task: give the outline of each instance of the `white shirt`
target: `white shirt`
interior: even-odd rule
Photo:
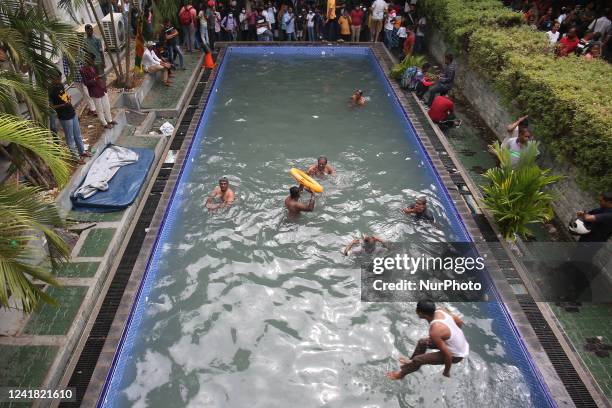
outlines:
[[[307,15],[307,27],[314,27],[314,19],[315,15],[313,12],[309,12]]]
[[[143,69],[148,72],[149,67],[156,65],[160,65],[161,61],[161,59],[157,56],[155,52],[147,48],[146,48],[144,52],[142,61]]]
[[[421,17],[418,21],[417,25],[416,34],[418,36],[423,36],[425,35],[424,31],[426,24],[426,19],[425,17]]]
[[[393,30],[394,28],[394,20],[396,16],[395,13],[392,13],[388,14],[386,19],[384,29],[387,30]]]
[[[546,32],[550,42],[550,44],[556,44],[559,38],[560,34],[559,30],[555,33],[554,33],[551,31]]]
[[[398,30],[397,34],[399,38],[406,38],[407,36],[407,32],[405,27],[400,27]]]
[[[567,14],[561,14],[557,17],[557,20],[561,25],[567,16]]]
[[[372,5],[372,19],[377,20],[382,20],[384,17],[384,13],[388,7],[388,3],[387,3],[383,0],[375,0],[375,1]]]
[[[588,28],[594,32],[598,32],[602,34],[603,37],[604,37],[610,32],[610,28],[612,23],[606,16],[602,16],[595,20],[590,24]],[[603,42],[603,38],[601,39]]]
[[[442,310],[438,309],[437,312],[441,312],[445,318],[441,319],[435,319],[430,322],[430,327],[435,323],[440,323],[448,327],[451,336],[446,340],[444,340],[449,351],[453,357],[459,357],[464,358],[469,355],[469,345],[462,330],[456,324],[452,316]]]
[[[267,20],[270,24],[274,24],[275,22],[275,16],[276,10],[274,7],[270,7],[267,11]]]

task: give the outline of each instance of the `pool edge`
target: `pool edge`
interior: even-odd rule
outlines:
[[[176,192],[177,182],[184,169],[185,160],[191,150],[200,117],[207,105],[201,105],[196,109],[183,145],[177,157],[176,163],[157,209],[134,269],[146,270],[153,257],[153,250],[160,236],[170,204]],[[389,81],[388,74],[386,78],[395,95],[411,124],[427,156],[436,172],[440,182],[444,186],[450,202],[455,206],[456,212],[468,235],[475,239],[475,243],[485,243],[477,226],[470,216],[470,210],[452,184],[451,178],[446,174],[441,161],[434,159],[439,156],[432,147],[428,136],[419,131],[413,122],[420,123],[416,118],[412,120],[405,102],[403,93],[398,92],[397,85]],[[112,363],[103,368],[99,361],[93,378],[100,378],[104,371],[103,379],[109,379],[114,369],[116,360],[120,354],[124,337],[129,328],[134,307],[146,276],[143,272],[137,293],[129,301],[128,307],[130,311],[128,315],[117,316],[119,324],[122,328],[121,339],[114,352]],[[227,46],[241,46],[241,44],[226,44],[218,44],[220,49],[217,66],[212,72],[202,99],[208,102],[211,92],[218,77],[218,67],[223,60]],[[514,296],[506,282],[507,290],[499,291],[503,301],[502,305],[507,314],[514,329],[519,334],[517,338],[523,343],[523,336],[515,322],[513,316],[518,309],[510,310],[506,304],[506,295]],[[102,390],[87,389],[86,397],[88,401],[92,401],[95,393],[97,406],[103,402],[108,382],[104,381],[104,385]],[[340,45],[334,44],[335,47],[357,46],[370,48],[374,54],[382,52],[387,53],[380,44],[366,44],[360,43],[352,45]],[[389,65],[386,61],[384,69],[380,54],[375,56],[382,69],[387,74]],[[535,374],[542,374],[542,370],[538,369],[538,364],[533,366]],[[523,344],[525,350],[529,350],[529,345]],[[320,47],[326,45],[318,43],[314,46]],[[189,147],[185,150],[185,142],[189,143]],[[110,352],[105,344],[104,351]],[[533,358],[533,352],[526,355]],[[549,387],[545,389],[550,397]],[[247,44],[250,46],[263,44]],[[116,329],[115,321],[112,327]],[[543,386],[548,383],[543,380]],[[287,46],[286,42],[280,45]],[[498,281],[493,279],[497,285]]]

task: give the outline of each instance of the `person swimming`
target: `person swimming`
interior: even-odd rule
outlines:
[[[233,191],[229,185],[229,181],[226,177],[222,177],[219,181],[219,185],[215,187],[209,196],[207,200],[205,205],[208,210],[212,211],[219,208],[224,208],[228,207],[233,203],[235,196]],[[213,201],[217,198],[219,198],[221,202],[215,204]]]
[[[285,200],[285,206],[288,210],[288,214],[293,217],[299,216],[300,212],[309,212],[313,211],[315,203],[315,199],[314,194],[310,192],[311,196],[307,205],[299,201],[301,194],[304,189],[303,185],[298,186],[300,187],[294,186],[289,189],[290,194]]]
[[[402,209],[402,212],[409,215],[413,215],[417,219],[425,219],[432,222],[434,221],[434,217],[429,211],[427,207],[427,200],[425,196],[421,196],[414,201],[416,202],[412,205]]]
[[[363,94],[363,90],[356,90],[350,99],[353,106],[364,106],[366,103],[366,98]]]
[[[385,249],[389,250],[389,245],[385,241],[378,237],[373,235],[369,236],[364,234],[363,239],[355,239],[349,243],[345,249],[341,252],[346,256],[350,254],[357,255],[364,255],[373,254],[380,251],[381,249],[379,246],[377,249],[377,243],[380,243]],[[356,244],[360,244],[359,248],[353,248]]]
[[[317,161],[317,163],[309,167],[307,172],[311,176],[323,177],[327,174],[334,176],[336,173],[333,167],[328,164],[328,159],[324,156],[320,156]]]

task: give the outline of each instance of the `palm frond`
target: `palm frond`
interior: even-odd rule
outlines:
[[[6,71],[0,71],[0,104],[4,112],[14,114],[18,113],[18,96],[31,106],[36,117],[43,117],[48,105],[48,98],[46,93],[39,87],[34,86],[26,81],[24,78],[17,74]]]
[[[27,312],[31,311],[40,300],[51,303],[55,302],[37,286],[37,282],[58,285],[50,270],[50,265],[63,263],[69,259],[70,249],[59,235],[53,231],[53,227],[63,227],[64,223],[55,204],[51,201],[44,199],[39,189],[33,187],[6,185],[1,185],[0,190],[0,304],[5,307],[9,307],[9,298],[13,298],[18,304],[19,308]],[[39,240],[44,235],[49,250],[45,250],[42,245],[32,245],[33,241]]]
[[[33,122],[28,120],[24,120],[16,116],[8,114],[0,114],[0,140],[13,143],[29,150],[41,158],[51,171],[60,187],[66,184],[70,175],[70,169],[68,163],[71,157],[69,150],[65,146],[55,143],[49,130],[38,126]]]

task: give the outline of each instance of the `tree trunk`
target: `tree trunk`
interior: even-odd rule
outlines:
[[[117,47],[116,52],[117,52],[117,56],[119,75],[117,78],[118,85],[123,86],[125,80],[123,72],[122,67],[120,56],[120,48],[118,44],[118,39],[115,25],[114,14],[115,14],[113,5],[111,2],[110,20],[111,18],[111,31],[114,38],[117,43]],[[109,56],[111,53],[109,49]]]
[[[102,39],[107,50],[109,47],[109,45],[107,41],[105,36],[103,34],[103,27],[95,9],[95,7],[93,4],[92,0],[87,0],[87,2],[90,8],[98,26],[102,32]],[[111,52],[108,52],[111,62],[111,64],[117,78],[120,78],[119,72],[116,65],[115,61]],[[104,55],[102,55],[102,58],[104,58]]]
[[[125,77],[124,86],[129,89],[132,88],[131,73],[130,61],[131,55],[131,20],[132,4],[131,0],[123,0],[128,2],[128,23],[126,29],[127,36],[126,41],[126,52],[125,73]]]
[[[17,168],[32,185],[38,185],[38,184],[35,179],[31,177],[28,172],[24,171],[24,170],[17,160],[12,157],[10,153],[6,150],[4,146],[0,145],[0,153],[1,153],[7,157]]]

